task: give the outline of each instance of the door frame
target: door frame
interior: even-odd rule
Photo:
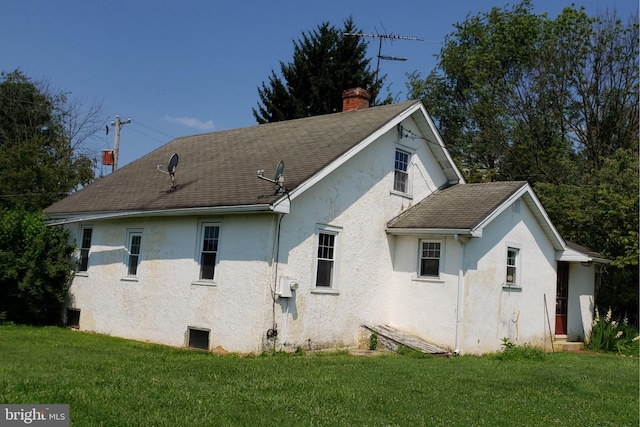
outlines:
[[[569,270],[570,264],[567,262],[559,261],[557,265],[556,303],[555,330],[555,335],[567,335],[567,330],[568,303],[569,287]]]

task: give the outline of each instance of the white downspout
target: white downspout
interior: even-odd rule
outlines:
[[[459,355],[461,350],[461,342],[463,311],[464,280],[465,258],[465,242],[458,234],[454,234],[454,239],[461,247],[461,252],[460,265],[458,275],[457,303],[456,316],[456,327],[455,346],[454,355]]]

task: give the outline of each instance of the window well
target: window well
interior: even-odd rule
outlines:
[[[193,348],[207,350],[209,349],[209,330],[194,328],[188,328],[188,347]]]
[[[66,311],[66,327],[79,328],[80,310],[78,309],[74,309],[68,308]]]

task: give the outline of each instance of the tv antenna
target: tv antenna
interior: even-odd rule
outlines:
[[[398,35],[391,33],[387,33],[383,26],[384,33],[365,33],[361,32],[357,33],[353,33],[345,32],[344,35],[348,36],[363,37],[378,38],[379,42],[377,58],[377,63],[375,75],[375,87],[377,88],[379,81],[380,60],[401,61],[406,61],[407,57],[402,57],[382,55],[382,44],[383,40],[391,40],[389,41],[400,40],[423,41],[425,40],[423,38],[404,36]]]
[[[273,179],[268,178],[264,176],[264,170],[258,170],[258,178],[271,182],[277,185],[278,187],[275,194],[283,194],[286,192],[286,188],[284,186],[284,178],[283,174],[284,170],[284,162],[281,160],[277,165],[275,174]]]
[[[174,153],[170,158],[167,167],[167,171],[162,170],[162,164],[157,165],[157,170],[164,173],[169,175],[171,179],[171,188],[166,192],[173,192],[177,186],[175,182],[175,174],[178,163],[179,158],[177,153]]]

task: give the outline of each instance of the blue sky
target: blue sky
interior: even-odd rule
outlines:
[[[464,21],[466,16],[506,5],[508,0],[449,0],[438,2],[419,0],[352,0],[313,2],[291,1],[230,1],[222,2],[198,0],[169,1],[161,0],[98,1],[46,0],[3,0],[0,16],[0,70],[8,72],[18,68],[33,79],[48,79],[52,85],[89,104],[96,99],[103,102],[106,126],[118,115],[133,121],[122,128],[119,165],[123,166],[179,136],[256,125],[251,109],[257,106],[258,98],[257,88],[281,62],[292,60],[293,42],[325,21],[339,27],[347,17],[352,16],[358,28],[367,33],[385,33],[422,38],[426,41],[405,41],[383,42],[383,55],[406,57],[407,61],[383,61],[380,68],[398,101],[406,100],[406,73],[417,70],[425,77],[436,65],[436,57],[445,36],[453,31],[454,23]],[[590,16],[607,9],[616,9],[623,18],[638,10],[638,0],[534,0],[534,10],[555,17],[564,7],[573,4],[585,6]],[[97,155],[103,148],[113,148],[113,131],[108,136],[102,133],[93,140]],[[369,51],[372,58],[377,54],[378,40],[371,40]]]

